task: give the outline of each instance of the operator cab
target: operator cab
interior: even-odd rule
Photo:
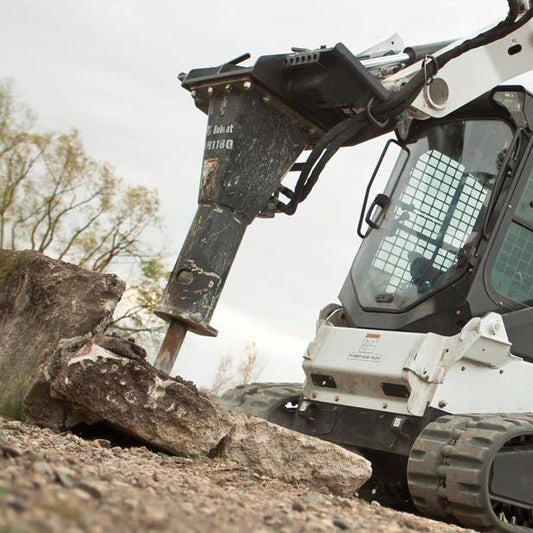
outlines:
[[[479,99],[443,120],[413,121],[408,134],[401,143],[402,150],[386,187],[384,209],[375,216],[358,252],[339,297],[352,324],[358,327],[456,334],[471,317],[495,311],[503,315],[533,306],[533,178],[530,140],[533,115],[533,98],[521,87],[502,87]],[[519,195],[516,209],[508,209],[515,194]]]
[[[433,126],[423,131],[419,138],[406,144],[404,155],[392,175],[386,193],[392,201],[383,220],[363,241],[356,265],[357,270],[368,275],[355,277],[355,287],[362,306],[367,309],[398,311],[406,309],[446,286],[463,272],[468,263],[468,257],[480,236],[483,222],[505,150],[509,148],[513,138],[513,131],[507,123],[496,120],[461,120]]]

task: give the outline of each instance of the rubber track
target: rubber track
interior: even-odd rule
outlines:
[[[244,412],[251,415],[268,420],[275,410],[292,398],[299,397],[302,391],[302,384],[298,383],[252,383],[254,384],[241,385],[224,393],[219,400],[220,405],[228,409]]]
[[[496,531],[510,533],[533,531],[531,528],[507,524],[499,520],[492,508],[488,490],[491,468],[494,457],[505,443],[517,435],[533,435],[533,414],[504,414],[502,415],[480,415],[459,416],[447,415],[428,425],[417,438],[410,453],[408,467],[408,481],[410,493],[417,508],[426,515],[453,518],[462,525],[482,531]]]

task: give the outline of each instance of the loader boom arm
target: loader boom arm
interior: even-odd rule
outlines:
[[[532,70],[533,60],[533,19],[503,38],[491,43],[468,51],[448,63],[426,82],[423,89],[411,105],[409,114],[418,119],[428,117],[441,118],[453,112],[482,95],[496,86]],[[398,91],[417,72],[424,69],[424,59],[383,80],[383,85],[392,92]],[[465,40],[459,40],[433,55],[437,62],[444,53],[459,46]]]

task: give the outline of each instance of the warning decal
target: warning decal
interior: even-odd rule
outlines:
[[[356,352],[352,352],[348,354],[348,359],[355,360],[374,362],[379,362],[381,359],[381,354],[376,353],[377,346],[381,336],[380,334],[372,333],[367,333],[361,344],[359,348]]]

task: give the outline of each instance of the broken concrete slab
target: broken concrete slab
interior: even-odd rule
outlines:
[[[73,265],[51,259],[35,251],[21,251],[0,250],[0,413],[13,418],[20,418],[22,401],[34,383],[39,366],[53,354],[60,339],[75,337],[104,331],[109,323],[116,305],[126,286],[117,276],[90,272]]]
[[[350,496],[371,476],[371,467],[367,460],[336,445],[280,427],[242,413],[233,413],[220,408],[196,389],[194,385],[179,378],[170,378],[151,367],[143,358],[132,351],[126,353],[124,348],[118,348],[119,340],[115,339],[114,351],[103,348],[111,346],[108,337],[98,336],[87,342],[76,341],[58,350],[45,373],[50,379],[50,395],[65,408],[64,428],[82,421],[91,423],[103,421],[151,445],[171,453],[189,457],[202,456],[227,458],[262,475],[317,489],[326,488],[339,495]],[[45,426],[47,412],[43,412],[36,422]],[[52,424],[56,423],[56,415],[52,413]]]

